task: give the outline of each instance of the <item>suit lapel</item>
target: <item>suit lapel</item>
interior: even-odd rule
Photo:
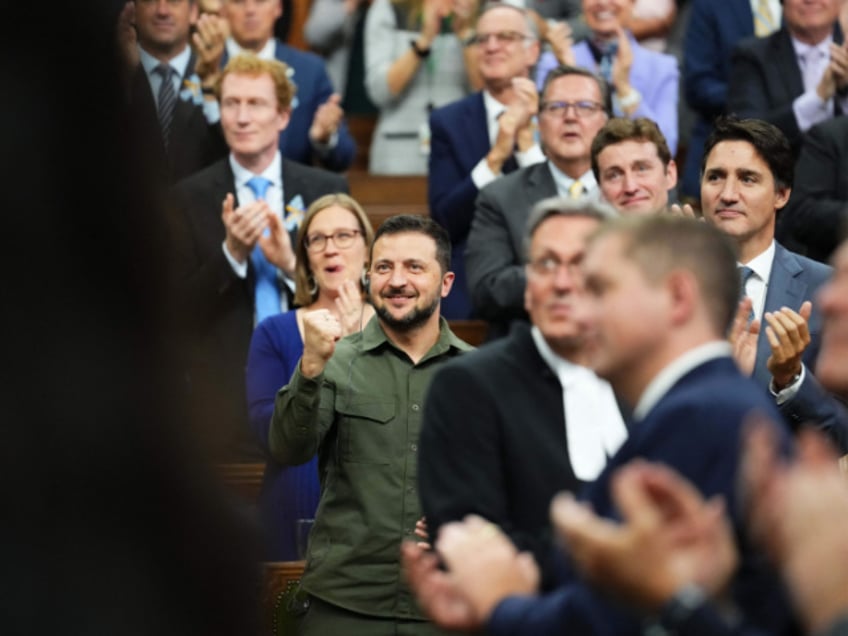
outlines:
[[[802,274],[804,270],[802,265],[794,255],[786,250],[780,244],[775,244],[775,254],[765,299],[764,312],[774,312],[785,306],[797,311],[806,296],[807,284]],[[761,330],[758,339],[757,353],[754,376],[761,381],[766,382],[771,379],[766,367],[766,363],[771,351],[765,331],[765,324],[761,321]]]
[[[463,135],[460,139],[461,143],[460,147],[466,149],[464,154],[468,165],[473,168],[481,156],[485,156],[491,148],[489,137],[486,112],[482,92],[478,92],[466,101],[466,107],[462,113],[461,126],[458,132],[467,131],[467,136]]]
[[[784,85],[785,95],[775,97],[785,102],[791,102],[793,98],[804,93],[803,81],[801,71],[793,45],[787,30],[783,29],[776,33],[772,41],[773,62],[768,66],[782,79],[778,80]]]

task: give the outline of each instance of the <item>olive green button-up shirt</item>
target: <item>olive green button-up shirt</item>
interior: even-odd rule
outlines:
[[[422,516],[416,482],[418,442],[423,410],[422,401],[438,366],[472,347],[455,336],[441,318],[439,340],[417,364],[389,340],[375,317],[361,332],[340,340],[322,375],[309,379],[301,375],[299,365],[289,384],[278,392],[269,435],[270,450],[277,461],[288,464],[302,464],[318,453],[322,493],[312,533],[302,585],[307,592],[332,604],[367,615],[403,618],[423,618],[404,580],[399,562],[400,544],[405,538],[413,538],[416,521]]]

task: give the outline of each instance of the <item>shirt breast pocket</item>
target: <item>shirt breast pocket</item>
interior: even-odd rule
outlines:
[[[363,464],[389,464],[396,453],[397,437],[398,433],[392,425],[396,412],[396,406],[393,402],[377,401],[360,401],[353,403],[336,404],[336,411],[339,415],[339,454],[342,461]]]

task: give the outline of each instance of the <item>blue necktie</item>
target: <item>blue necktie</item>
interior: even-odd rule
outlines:
[[[740,284],[740,300],[746,296],[746,283],[754,273],[750,267],[746,266],[739,266]],[[752,308],[748,317],[749,324],[755,317],[755,313]]]
[[[612,70],[614,59],[616,55],[618,47],[617,41],[613,41],[605,45],[602,50],[601,58],[599,64],[599,73],[608,84],[612,87]]]
[[[251,252],[251,261],[254,267],[256,277],[255,286],[255,307],[257,324],[267,317],[278,314],[281,309],[281,296],[277,281],[277,268],[266,259],[258,243]],[[272,182],[264,177],[252,177],[246,184],[254,193],[256,200],[264,200],[268,188]]]

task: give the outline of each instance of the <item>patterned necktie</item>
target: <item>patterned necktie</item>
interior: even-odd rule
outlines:
[[[258,243],[251,252],[251,261],[254,267],[256,277],[255,286],[255,300],[256,320],[257,324],[267,317],[278,314],[281,309],[281,295],[277,280],[278,276],[277,268],[267,260]],[[265,177],[253,177],[245,183],[253,192],[256,200],[264,200],[268,189],[272,182]]]
[[[772,14],[768,0],[758,0],[753,14],[755,33],[756,37],[763,37],[769,35],[777,29],[776,22]]]
[[[746,292],[746,285],[748,281],[754,273],[750,267],[746,266],[742,266],[738,267],[740,279],[740,300],[747,295]],[[752,307],[751,311],[749,312],[748,321],[749,323],[756,317]]]
[[[618,46],[617,40],[604,45],[601,49],[601,55],[599,63],[599,75],[611,86],[613,85],[612,78],[612,69]]]
[[[168,149],[169,145],[171,129],[173,121],[174,109],[177,97],[172,80],[172,75],[176,73],[171,66],[167,64],[161,63],[153,70],[161,77],[161,82],[158,94],[157,102],[159,122],[165,148]]]
[[[580,180],[575,180],[568,190],[570,198],[575,199],[581,198],[584,194],[585,190],[584,186]]]

